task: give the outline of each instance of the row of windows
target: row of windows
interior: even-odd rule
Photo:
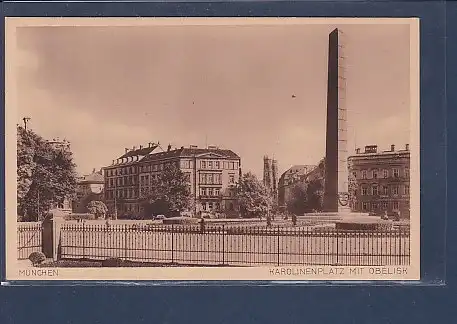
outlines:
[[[200,161],[200,168],[203,169],[219,169],[234,170],[238,169],[239,165],[239,163],[238,162],[228,161],[219,161],[204,160]]]
[[[139,172],[146,172],[163,171],[166,167],[171,166],[174,164],[175,165],[178,167],[179,167],[179,162],[175,161],[169,161],[171,162],[167,162],[156,164],[145,165],[139,166]]]
[[[380,189],[377,184],[370,187],[370,188],[366,186],[362,186],[361,191],[361,195],[364,196],[371,195],[375,196],[380,195],[389,195],[389,187],[387,186],[382,186]],[[390,186],[390,194],[393,195],[398,195],[400,186]],[[404,187],[403,185],[403,194],[405,195],[409,195],[410,193],[410,187],[409,185],[405,185]]]
[[[371,211],[388,210],[390,206],[391,210],[399,210],[400,206],[400,205],[399,201],[392,201],[390,202],[384,201],[379,203],[377,202],[362,202],[361,205],[362,211]],[[409,207],[409,202],[405,202],[406,207]]]
[[[138,197],[138,189],[125,188],[125,189],[112,190],[108,190],[106,193],[107,195],[107,199],[114,199],[114,196],[116,192],[116,198],[118,199],[122,199],[124,198],[129,199],[133,198],[133,199]]]
[[[398,178],[401,176],[405,178],[409,178],[409,168],[404,168],[402,173],[399,168],[394,168],[390,170],[386,169],[381,170],[375,169],[368,171],[369,170],[353,171],[352,173],[354,178],[358,179],[360,175],[361,180],[362,179],[376,179],[382,176],[382,178],[387,178],[391,177]]]
[[[220,196],[220,188],[209,188],[201,187],[200,190],[200,195],[203,196],[216,197]]]
[[[135,174],[137,169],[136,170],[136,166],[128,166],[130,167],[125,167],[113,169],[110,169],[106,170],[106,176],[110,176],[121,175]]]
[[[222,174],[218,173],[212,174],[214,173],[200,173],[200,177],[199,182],[201,184],[222,184]]]
[[[136,177],[132,176],[123,176],[125,177],[114,178],[110,178],[108,184],[108,188],[112,187],[119,186],[136,185]]]

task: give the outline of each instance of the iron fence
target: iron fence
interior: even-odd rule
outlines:
[[[284,265],[410,265],[410,234],[408,229],[401,229],[377,231],[346,231],[331,229],[315,229],[308,227],[280,228],[229,226],[171,225],[106,225],[66,224],[61,227],[60,248],[60,258],[65,259],[79,259],[102,260],[115,257],[133,261],[164,264],[239,266]]]
[[[19,222],[17,225],[17,258],[22,260],[23,259],[27,259],[32,252],[42,252],[42,224],[39,222],[35,222],[31,223],[27,222]]]

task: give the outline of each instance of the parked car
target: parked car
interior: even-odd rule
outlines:
[[[165,216],[163,215],[156,215],[154,219],[157,220],[161,220],[165,219]]]

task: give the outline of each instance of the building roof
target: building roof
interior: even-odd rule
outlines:
[[[153,145],[147,147],[143,147],[138,149],[132,150],[130,150],[121,156],[120,155],[119,159],[131,157],[136,156],[144,156],[149,154],[157,148],[158,146],[157,144],[153,144]]]
[[[180,148],[173,150],[151,154],[143,159],[143,161],[154,161],[164,159],[180,157],[193,157],[205,154],[212,154],[214,158],[218,158],[241,159],[238,155],[231,150],[224,149],[200,148]]]
[[[88,175],[84,175],[84,176],[80,178],[79,183],[84,183],[103,184],[104,182],[104,176],[99,172],[94,172]]]

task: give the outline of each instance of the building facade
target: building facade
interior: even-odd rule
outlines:
[[[358,148],[355,155],[349,157],[348,161],[349,165],[349,184],[352,180],[355,184],[353,190],[354,200],[351,207],[352,210],[362,212],[369,212],[377,214],[389,213],[398,213],[401,218],[410,218],[410,156],[409,145],[407,144],[404,149],[396,150],[393,144],[389,150],[379,152],[376,145],[366,146],[363,153]]]
[[[72,207],[73,213],[88,213],[87,206],[90,201],[104,201],[104,190],[105,182],[102,170],[97,171],[94,169],[91,174],[85,175],[79,178],[77,181],[76,199],[72,203]]]
[[[193,146],[186,148],[172,149],[170,145],[166,151],[156,152],[152,151],[146,155],[125,164],[105,168],[106,201],[109,206],[114,206],[116,199],[119,213],[130,215],[148,216],[140,203],[148,193],[155,180],[161,175],[167,165],[174,164],[187,176],[194,204],[192,212],[196,213],[203,212],[222,212],[230,216],[237,214],[236,197],[236,185],[239,180],[241,171],[241,158],[232,151],[212,146],[205,148],[200,148]],[[116,175],[118,172],[122,172],[120,176]],[[123,201],[120,207],[119,201]],[[118,169],[122,171],[113,171]]]
[[[147,146],[132,147],[132,149],[126,148],[124,154],[113,160],[111,165],[103,168],[104,176],[105,202],[108,208],[109,214],[115,217],[119,215],[137,214],[140,212],[138,203],[139,195],[139,168],[140,162],[158,148],[158,144],[150,142]]]
[[[283,173],[279,179],[278,186],[278,205],[284,209],[287,205],[287,204],[291,199],[292,190],[294,186],[298,183],[305,182],[309,173],[317,167],[313,165],[294,165]]]

